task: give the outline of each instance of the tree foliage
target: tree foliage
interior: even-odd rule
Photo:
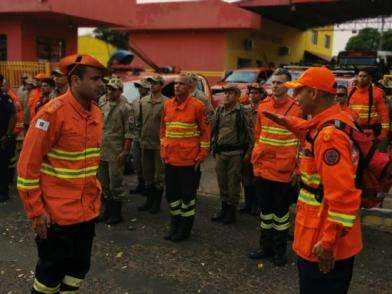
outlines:
[[[123,49],[128,50],[129,48],[129,32],[123,32],[114,30],[110,28],[104,27],[99,27],[95,29],[93,33],[95,37],[112,45],[118,48],[119,49]]]
[[[351,37],[346,45],[346,50],[377,50],[378,48],[379,43],[380,39],[380,34],[377,29],[373,28],[366,28],[359,31],[358,35]]]

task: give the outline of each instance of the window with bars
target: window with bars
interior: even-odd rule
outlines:
[[[63,40],[44,37],[37,37],[36,41],[37,49],[37,59],[40,61],[46,61],[55,62],[60,60],[65,54],[65,43]]]
[[[324,47],[329,49],[331,46],[331,36],[327,35],[325,35],[324,43]]]
[[[317,45],[318,41],[318,32],[314,30],[311,32],[311,40],[312,44]]]
[[[7,61],[7,35],[3,34],[0,34],[0,61]]]

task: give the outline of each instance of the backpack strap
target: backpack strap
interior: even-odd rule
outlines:
[[[295,102],[292,102],[288,109],[286,111],[283,115],[286,116],[295,104]]]
[[[342,121],[340,120],[334,119],[336,120],[331,120],[324,123],[318,128],[316,133],[314,136],[310,136],[310,135],[308,132],[306,136],[306,142],[307,140],[310,144],[311,143],[311,151],[313,154],[313,149],[314,143],[320,133],[325,127],[332,126],[336,127],[337,129],[342,131],[346,133],[351,139],[353,132],[354,129]]]
[[[369,87],[369,91],[368,98],[369,96],[368,107],[368,120],[367,124],[370,125],[371,117],[371,112],[373,104],[374,96],[373,98],[374,93],[373,92],[373,88],[371,84]]]
[[[353,87],[350,92],[347,98],[347,102],[346,103],[348,107],[349,105],[349,103],[351,98],[355,92],[357,88],[355,87]]]

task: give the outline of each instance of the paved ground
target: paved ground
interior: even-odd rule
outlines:
[[[149,214],[136,212],[136,207],[143,202],[143,196],[136,195],[130,197],[125,206],[125,214],[127,222],[115,227],[109,227],[102,224],[97,225],[97,235],[94,245],[92,267],[81,293],[298,293],[296,268],[294,263],[295,259],[290,252],[291,263],[283,268],[274,268],[271,262],[266,261],[261,271],[257,269],[258,262],[248,260],[245,256],[247,250],[257,243],[257,222],[253,217],[247,216],[240,217],[236,226],[226,226],[213,224],[208,220],[218,204],[218,199],[210,197],[200,197],[197,218],[192,239],[181,244],[174,244],[162,239],[168,221],[166,205],[161,214],[153,216]],[[0,206],[0,293],[28,293],[33,277],[36,254],[29,222],[25,218],[18,199],[14,197],[9,203]],[[357,258],[351,293],[392,293],[392,273],[391,269],[392,253],[392,234],[365,229],[365,251]],[[129,232],[126,228],[129,223],[134,224],[135,230]]]

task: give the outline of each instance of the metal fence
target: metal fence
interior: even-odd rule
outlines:
[[[33,77],[38,73],[42,72],[48,74],[50,73],[50,63],[46,62],[36,62],[14,61],[2,61],[0,64],[0,73],[6,78],[9,83],[10,87],[15,88],[19,87],[21,83],[21,78],[22,74],[27,74]]]

